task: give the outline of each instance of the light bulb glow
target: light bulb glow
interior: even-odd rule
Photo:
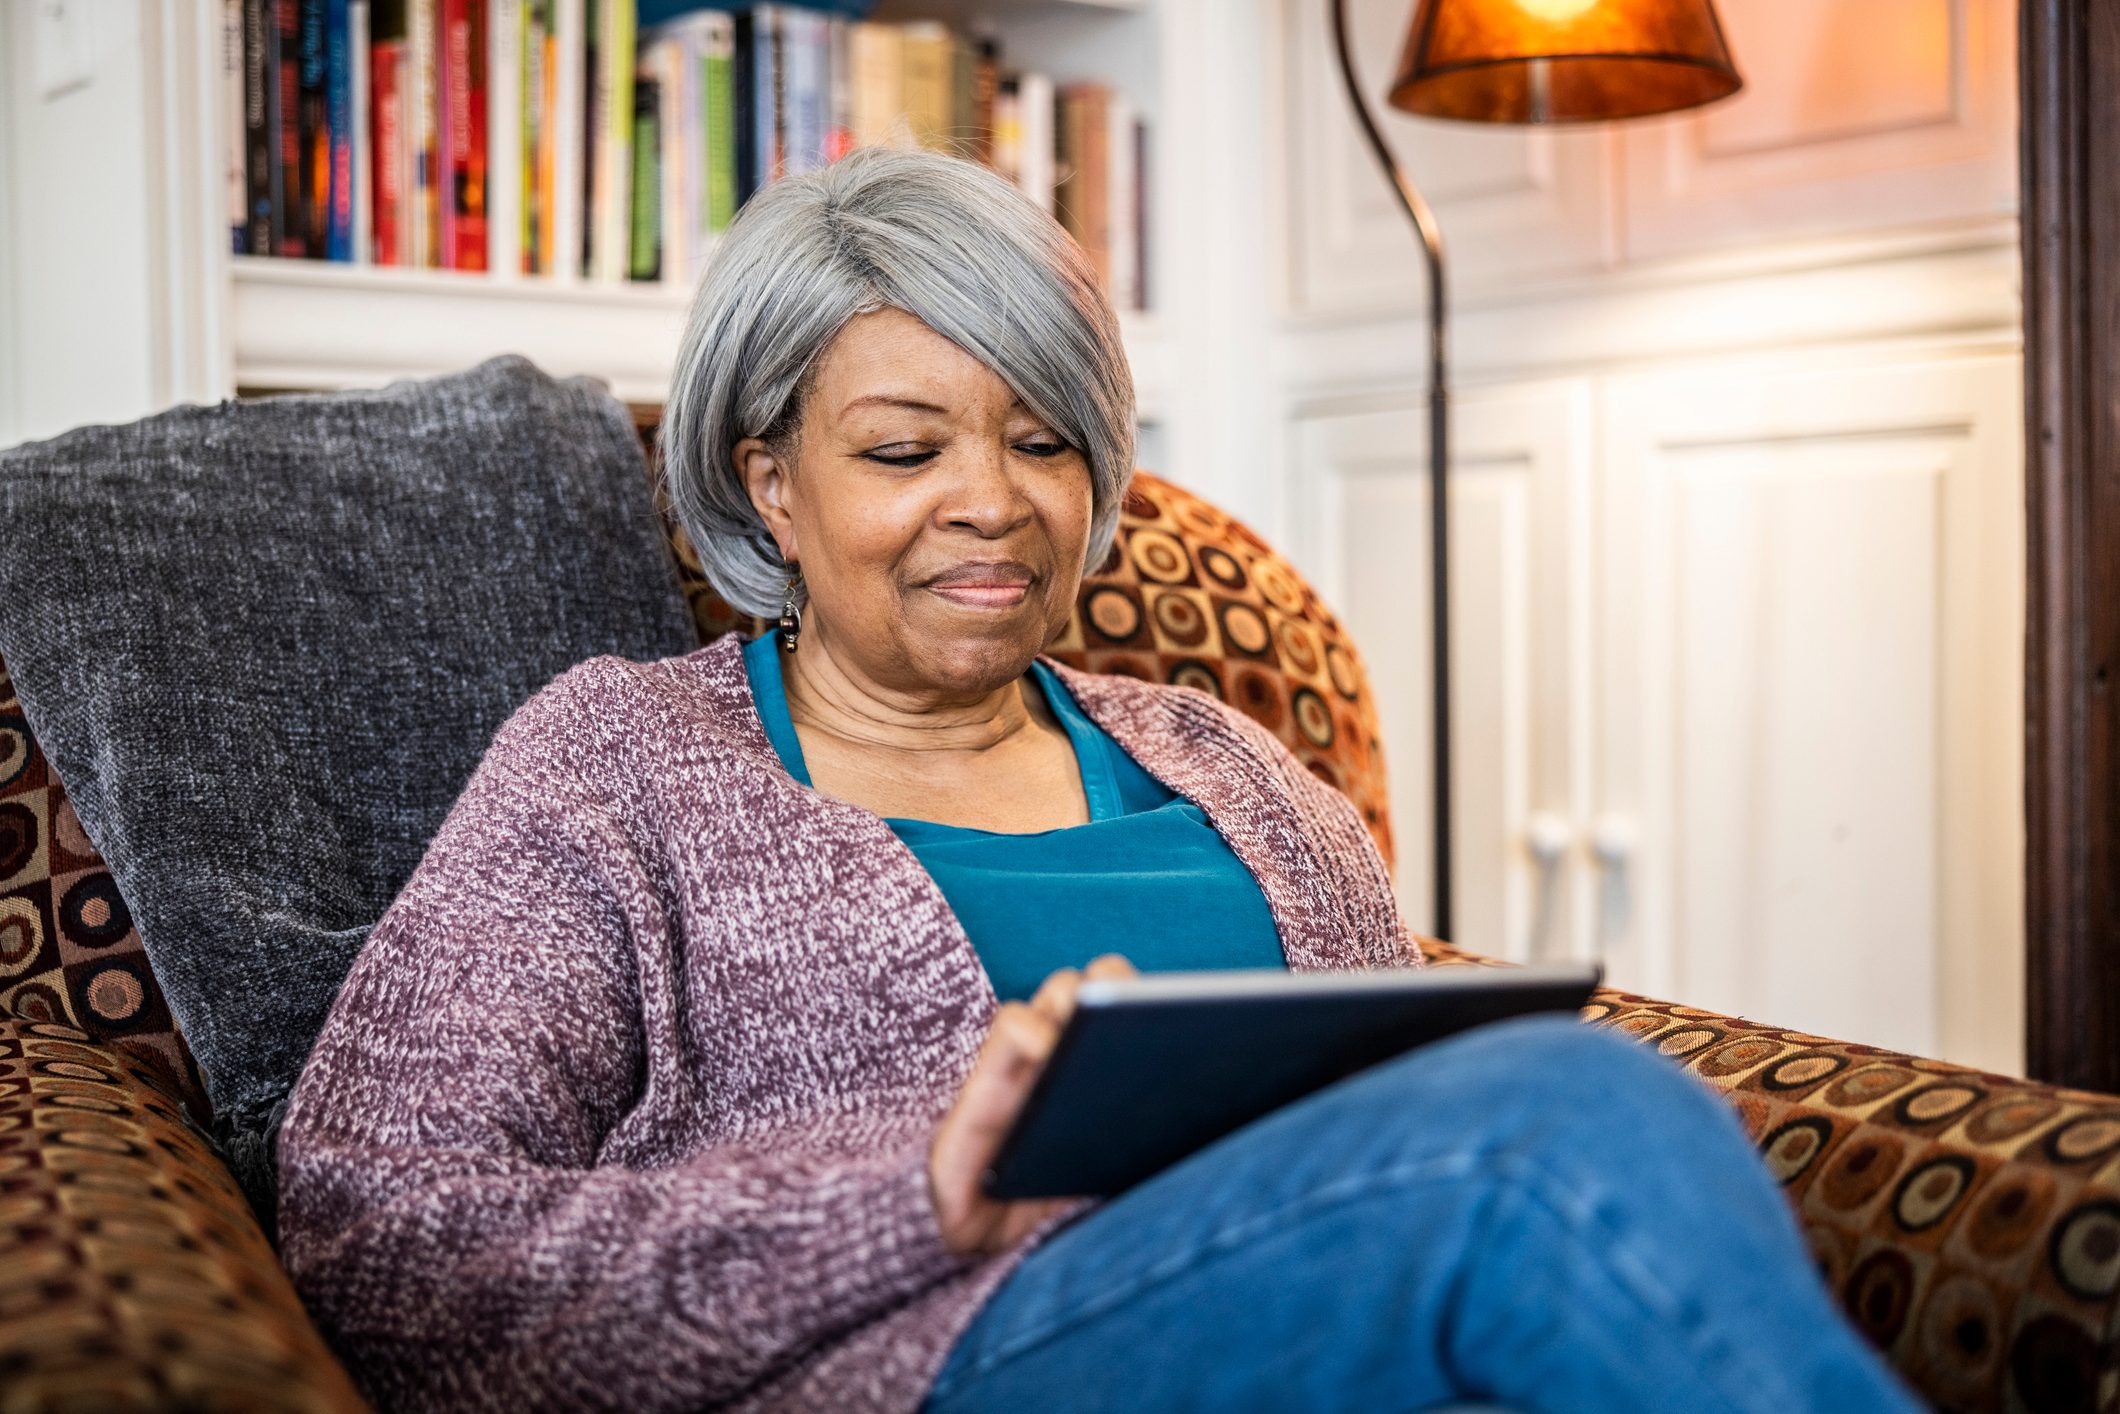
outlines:
[[[1559,23],[1574,19],[1597,5],[1600,0],[1514,0],[1518,7],[1538,19],[1551,23]]]

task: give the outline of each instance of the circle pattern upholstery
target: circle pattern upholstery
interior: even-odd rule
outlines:
[[[164,1076],[59,1023],[0,1015],[0,1406],[11,1409],[105,1411],[187,1409],[349,1411],[366,1407],[318,1335],[236,1185],[202,1133],[188,1124]]]

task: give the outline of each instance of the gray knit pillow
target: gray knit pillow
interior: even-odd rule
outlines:
[[[223,1150],[271,1229],[271,1140],[285,1098],[353,956],[415,866],[502,720],[564,668],[599,653],[646,660],[690,651],[698,642],[650,497],[640,446],[625,408],[589,379],[555,380],[513,355],[456,375],[362,391],[187,406],[125,426],[93,426],[0,453],[0,646],[34,731],[115,877],[172,1011],[204,1074]]]

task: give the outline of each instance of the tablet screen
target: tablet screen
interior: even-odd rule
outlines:
[[[1274,969],[1155,973],[1133,978],[1081,982],[1074,1011],[981,1184],[994,1199],[1114,1195],[1267,1112],[1371,1065],[1471,1027],[1533,1012],[1580,1010],[1603,975],[1599,964],[1547,964],[1522,967],[1456,966],[1297,973]]]

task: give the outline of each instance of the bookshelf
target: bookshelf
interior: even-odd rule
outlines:
[[[519,352],[556,374],[587,373],[604,379],[618,396],[635,403],[662,399],[692,293],[687,281],[601,283],[567,272],[551,275],[465,271],[222,253],[217,261],[226,295],[226,359],[233,388],[244,392],[362,386],[459,369],[499,352]],[[1099,79],[1127,97],[1149,128],[1151,167],[1146,218],[1150,244],[1159,244],[1164,220],[1157,107],[1166,8],[1160,0],[879,0],[867,18],[882,21],[940,20],[963,33],[998,40],[1004,68],[1033,68],[1059,83]],[[1121,309],[1121,323],[1136,378],[1145,451],[1158,444],[1160,422],[1167,416],[1167,371],[1173,363],[1159,310]],[[1167,268],[1152,249],[1144,253],[1152,282]]]

